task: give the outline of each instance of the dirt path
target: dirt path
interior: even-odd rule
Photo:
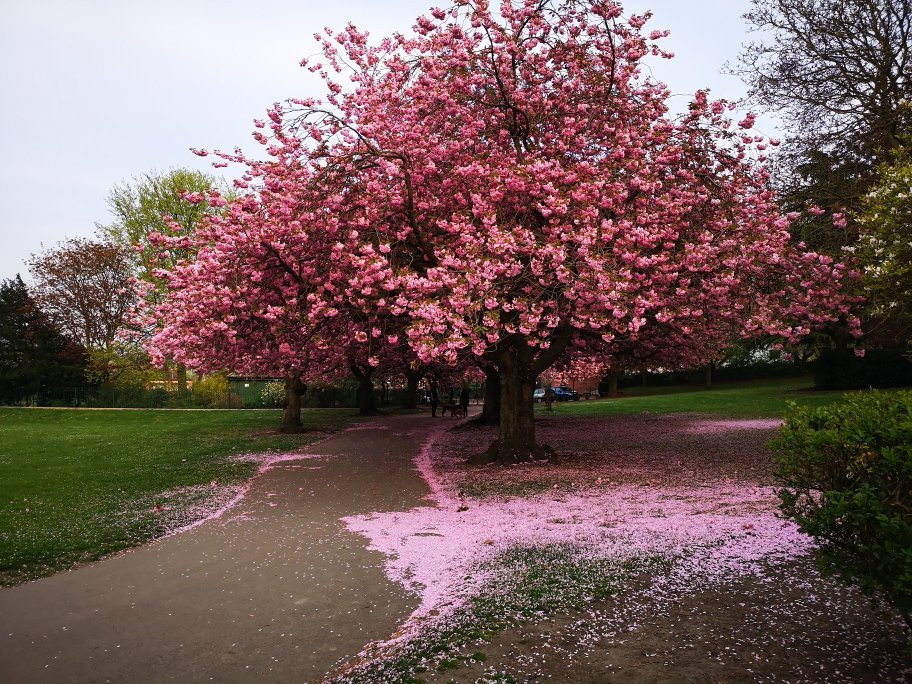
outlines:
[[[318,680],[339,658],[357,653],[369,641],[388,637],[418,604],[417,598],[386,579],[381,553],[366,550],[366,539],[345,530],[340,517],[379,511],[407,510],[419,504],[429,489],[411,462],[431,421],[425,416],[387,418],[358,425],[308,450],[319,457],[281,463],[255,479],[246,498],[219,520],[98,563],[0,592],[0,682],[18,682],[303,681]]]

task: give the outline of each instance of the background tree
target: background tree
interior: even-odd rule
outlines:
[[[172,224],[169,234],[153,233],[150,239],[162,264],[173,260],[173,268],[156,271],[156,276],[165,278],[168,296],[159,303],[148,301],[149,313],[148,328],[155,331],[148,346],[157,365],[172,359],[200,372],[229,371],[245,375],[285,378],[286,397],[282,431],[300,431],[300,391],[303,382],[355,373],[359,382],[359,408],[364,415],[377,411],[373,382],[378,369],[396,367],[414,359],[395,317],[374,319],[350,308],[348,294],[334,283],[348,282],[341,272],[353,268],[342,257],[335,232],[314,229],[312,218],[322,211],[322,193],[289,196],[264,188],[262,192],[241,195],[228,202],[214,193],[209,195],[210,206],[225,206],[225,211],[210,213],[189,233]],[[300,166],[269,165],[272,187],[282,188],[279,177],[301,189],[310,182],[308,171]],[[197,195],[188,201],[201,202],[203,198]]]
[[[31,296],[18,274],[16,278],[0,282],[0,402],[8,403],[32,396],[43,387],[66,386],[77,385],[83,383],[86,366],[85,350],[57,329]]]
[[[134,275],[146,285],[143,292],[149,304],[153,305],[160,301],[164,287],[159,270],[173,267],[180,258],[187,256],[179,250],[162,252],[153,245],[151,235],[173,236],[178,233],[192,234],[205,216],[220,209],[207,202],[208,193],[215,184],[215,178],[197,171],[179,168],[164,173],[150,172],[114,187],[108,196],[108,206],[114,220],[108,224],[97,224],[99,232],[128,251],[133,256]],[[179,393],[187,391],[187,370],[185,364],[177,364],[176,373]],[[186,201],[187,196],[200,201]]]
[[[412,362],[404,365],[401,372],[405,380],[405,390],[402,403],[402,408],[407,409],[417,409],[419,396],[419,386],[421,381],[426,375],[428,370],[427,365],[417,359]]]
[[[130,340],[117,339],[108,349],[91,349],[86,352],[90,364],[86,370],[86,378],[92,385],[100,385],[119,393],[127,390],[135,392],[143,391],[151,380],[166,380],[168,375],[152,366],[148,354],[143,347]]]
[[[135,295],[130,283],[132,274],[131,255],[125,247],[108,240],[88,240],[75,237],[32,256],[28,263],[34,283],[33,296],[39,305],[66,334],[86,348],[107,351],[111,350],[135,301]]]
[[[164,254],[151,243],[150,236],[156,234],[169,236],[178,232],[188,234],[193,232],[204,217],[218,209],[207,202],[208,192],[215,186],[215,178],[197,171],[179,168],[164,173],[150,172],[113,187],[108,198],[108,207],[114,219],[110,224],[97,224],[98,231],[106,237],[132,251],[136,259],[138,277],[156,285],[156,291],[160,291],[164,283],[156,275],[156,269],[172,267],[184,254],[174,251]],[[197,201],[187,201],[185,197],[190,197]]]
[[[861,232],[858,250],[858,256],[863,267],[863,283],[872,320],[878,321],[878,327],[873,331],[876,336],[895,345],[909,344],[912,327],[912,156],[907,152],[897,155],[893,162],[883,165],[871,190],[863,199],[858,219]]]
[[[755,0],[745,18],[761,37],[745,47],[735,71],[748,82],[752,101],[782,117],[787,133],[777,181],[791,210],[802,210],[811,205],[823,208],[827,213],[807,216],[793,226],[793,233],[814,248],[834,251],[855,241],[856,234],[852,225],[833,224],[829,213],[859,209],[860,200],[873,181],[878,164],[888,160],[892,152],[905,145],[912,118],[903,103],[912,99],[912,2],[908,0]]]

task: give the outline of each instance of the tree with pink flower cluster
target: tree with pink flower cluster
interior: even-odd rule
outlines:
[[[162,363],[170,357],[201,373],[227,369],[239,374],[285,377],[286,409],[282,426],[284,432],[300,431],[300,399],[305,381],[352,373],[359,379],[359,404],[364,415],[375,412],[372,377],[382,358],[387,364],[404,363],[399,356],[414,356],[403,341],[402,322],[388,316],[381,321],[360,315],[345,304],[346,296],[332,284],[349,277],[332,268],[337,242],[324,230],[306,231],[299,220],[308,216],[307,208],[301,201],[291,202],[286,194],[271,193],[265,185],[258,193],[246,193],[227,203],[215,189],[204,198],[200,193],[185,198],[193,204],[205,200],[212,206],[225,206],[223,213],[210,215],[190,232],[173,223],[168,234],[155,233],[150,237],[160,256],[191,255],[176,259],[173,267],[156,272],[167,284],[168,297],[151,312],[151,324],[158,330],[149,346],[154,361]],[[267,176],[269,185],[278,182],[278,168]],[[307,182],[299,173],[293,177],[299,187]]]
[[[681,334],[666,340],[675,355],[685,355],[721,326],[745,336],[775,335],[794,342],[815,328],[843,318],[856,327],[843,286],[851,271],[830,258],[798,249],[789,242],[790,216],[781,215],[762,162],[767,141],[751,132],[753,116],[732,122],[727,105],[699,91],[685,116],[672,117],[666,104],[668,89],[646,76],[645,57],[671,57],[657,45],[665,31],[645,32],[649,14],[622,19],[622,7],[608,0],[504,0],[495,12],[486,0],[457,0],[453,7],[418,18],[412,35],[396,35],[374,44],[354,27],[320,36],[325,62],[308,65],[326,81],[326,99],[297,99],[273,108],[254,134],[270,158],[260,162],[237,152],[220,157],[246,165],[241,187],[251,189],[225,217],[211,220],[211,254],[235,244],[245,260],[240,286],[232,292],[202,274],[210,254],[201,250],[199,280],[195,285],[172,273],[188,297],[219,301],[219,316],[159,335],[175,353],[189,334],[188,360],[222,359],[209,340],[200,346],[192,331],[198,325],[221,343],[234,345],[250,368],[298,370],[325,322],[345,309],[353,335],[364,335],[390,320],[402,320],[409,345],[423,362],[455,363],[472,356],[498,372],[501,402],[499,438],[482,459],[508,463],[548,456],[535,440],[532,395],[536,380],[579,340],[632,350],[659,342],[667,329]],[[235,327],[238,307],[269,322],[241,335]],[[158,312],[179,321],[189,314],[178,307]],[[267,283],[255,301],[247,279]],[[268,225],[269,239],[257,233],[257,224]]]

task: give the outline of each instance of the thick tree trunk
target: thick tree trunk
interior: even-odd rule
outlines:
[[[356,393],[356,398],[360,416],[371,416],[379,414],[377,403],[375,389],[372,380],[370,376],[366,375],[358,379],[359,383]]]
[[[373,380],[373,367],[369,366],[363,366],[351,359],[349,365],[351,371],[358,383],[358,387],[356,391],[356,402],[361,416],[370,416],[379,414],[376,395]]]
[[[555,456],[552,448],[536,444],[534,420],[533,395],[535,387],[535,379],[533,375],[501,370],[500,375],[500,406],[499,437],[485,452],[473,458],[472,463],[495,463],[504,465],[541,460],[551,460]]]
[[[648,372],[646,368],[642,367],[640,372],[641,374],[641,387],[647,387],[648,383]]]
[[[490,367],[486,367],[482,369],[486,377],[484,389],[484,402],[481,413],[470,421],[471,425],[476,426],[488,426],[499,425],[500,420],[501,402],[501,385],[500,374],[496,368]]]
[[[298,375],[291,375],[285,378],[285,401],[281,427],[280,430],[283,433],[299,433],[303,431],[303,425],[301,419],[301,396],[303,388],[303,384]]]
[[[424,370],[415,370],[408,367],[405,372],[407,382],[405,394],[403,400],[403,409],[417,409],[418,389],[419,384],[424,374]]]
[[[535,375],[530,372],[521,373],[515,368],[507,368],[499,371],[499,437],[486,451],[469,460],[474,463],[487,463],[510,464],[540,460],[547,460],[553,457],[553,451],[550,447],[537,445],[535,437],[533,394],[535,387]]]
[[[535,437],[533,398],[536,379],[556,361],[569,345],[573,330],[568,326],[562,326],[553,336],[549,347],[545,350],[535,350],[520,336],[506,343],[491,356],[500,376],[499,420],[499,437],[485,452],[470,459],[472,463],[488,463],[509,464],[541,460],[554,460],[554,450],[547,446],[537,445]]]
[[[619,373],[615,372],[610,372],[607,377],[609,386],[608,395],[610,397],[614,397],[618,396],[618,391]]]
[[[533,400],[535,385],[534,378],[522,377],[517,373],[501,373],[500,452],[498,461],[516,462],[528,460],[528,455],[536,451]]]
[[[705,380],[704,384],[706,389],[712,389],[712,378],[713,364],[711,363],[705,367]]]

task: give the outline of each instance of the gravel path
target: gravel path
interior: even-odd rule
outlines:
[[[0,590],[0,682],[15,682],[308,681],[318,680],[338,659],[356,654],[369,641],[387,638],[418,605],[418,599],[384,575],[382,553],[367,550],[365,537],[346,531],[340,517],[413,508],[429,493],[412,461],[431,422],[427,416],[387,417],[360,424],[309,448],[300,460],[284,460],[256,478],[243,501],[216,520],[100,562],[13,588]]]

